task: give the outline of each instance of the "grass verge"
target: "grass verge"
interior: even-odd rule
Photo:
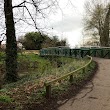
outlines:
[[[57,110],[57,108],[63,104],[72,97],[74,97],[87,83],[91,81],[95,74],[97,70],[98,66],[96,62],[93,62],[90,69],[89,67],[87,72],[86,70],[85,76],[83,78],[82,76],[75,78],[74,82],[72,84],[68,83],[68,81],[67,80],[54,87],[53,87],[52,91],[52,95],[51,99],[45,99],[41,98],[44,99],[39,103],[38,104],[36,100],[33,101],[35,102],[31,102],[25,105],[24,108],[24,109],[29,110],[33,109],[34,110],[38,109],[41,110]]]
[[[8,103],[8,105],[2,101],[3,102],[1,106],[0,104],[1,109],[5,110],[9,109],[10,110],[37,110],[35,109],[42,110],[52,110],[48,108],[50,107],[54,110],[53,108],[56,108],[51,104],[53,104],[57,105],[57,101],[62,99],[62,100],[66,98],[66,96],[68,96],[71,87],[71,91],[76,89],[72,89],[74,88],[79,88],[82,81],[84,81],[84,78],[88,78],[87,74],[83,75],[85,74],[80,73],[79,77],[75,78],[74,82],[72,84],[68,83],[68,78],[61,82],[56,83],[54,87],[52,89],[52,97],[50,101],[52,103],[48,103],[48,101],[49,100],[45,99],[45,88],[43,85],[46,80],[51,80],[61,76],[62,75],[74,70],[86,64],[89,61],[86,59],[80,59],[66,58],[62,57],[60,58],[56,58],[46,59],[34,54],[28,54],[22,55],[24,54],[18,54],[18,61],[21,66],[22,68],[23,66],[23,72],[21,68],[19,72],[20,80],[14,83],[4,85],[2,89],[0,91],[0,95],[3,96],[9,96],[14,101]],[[34,62],[38,63],[36,64],[38,65],[34,68],[31,68]],[[91,67],[90,72],[94,67],[94,63]],[[6,97],[4,100],[7,99]],[[60,67],[59,65],[60,63]]]

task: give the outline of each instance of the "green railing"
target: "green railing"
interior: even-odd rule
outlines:
[[[82,58],[86,56],[87,55],[94,57],[107,58],[109,58],[110,60],[110,47],[90,47],[92,48],[87,47],[86,49],[86,47],[78,48],[69,49],[71,48],[66,48],[62,47],[64,48],[53,47],[51,48],[45,48],[40,50],[40,55],[43,56],[53,56],[51,55],[58,56],[73,57],[78,57],[76,58],[82,57]]]
[[[68,77],[70,77],[69,81],[71,82],[69,83],[72,83],[74,79],[73,78],[74,73],[77,73],[82,70],[83,72],[84,73],[87,67],[90,66],[90,65],[92,61],[92,57],[87,55],[88,58],[90,58],[89,62],[83,66],[69,73],[62,76],[51,81],[45,82],[45,84],[44,84],[46,88],[46,97],[49,98],[51,97],[51,85],[56,82],[60,81]]]

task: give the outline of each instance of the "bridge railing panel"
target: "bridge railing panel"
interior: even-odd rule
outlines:
[[[79,58],[82,57],[82,58],[86,56],[87,55],[89,55],[95,57],[106,58],[110,58],[110,48],[73,48],[75,49],[66,48],[62,47],[64,48],[52,47],[50,48],[45,48],[40,50],[40,55],[43,56],[51,55],[58,56],[73,57]]]

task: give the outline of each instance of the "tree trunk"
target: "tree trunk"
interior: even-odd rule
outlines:
[[[100,40],[101,46],[104,46],[108,47],[109,45],[109,35],[110,21],[110,5],[109,8],[105,17],[105,19],[103,29]]]
[[[12,0],[4,0],[4,10],[5,16],[6,32],[6,73],[5,78],[7,82],[13,82],[17,81],[18,77],[17,70],[17,46],[15,33],[15,29],[13,15],[12,4]]]
[[[100,41],[100,46],[103,46],[103,27],[99,27],[99,31]]]
[[[1,49],[1,45],[2,41],[0,41],[0,51]]]

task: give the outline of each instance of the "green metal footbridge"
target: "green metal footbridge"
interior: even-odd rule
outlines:
[[[54,47],[44,48],[40,50],[40,55],[43,56],[59,56],[74,57],[82,57],[82,58],[88,55],[94,57],[106,58],[110,58],[110,47],[88,47],[90,48],[86,47],[76,48],[70,49],[72,48],[61,46],[63,47]]]

